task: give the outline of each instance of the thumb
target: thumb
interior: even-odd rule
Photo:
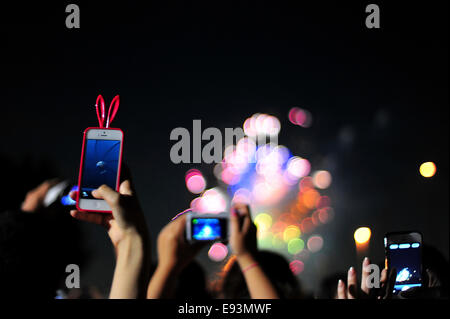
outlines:
[[[120,186],[119,190],[120,194],[127,195],[133,195],[133,191],[131,183],[132,182],[128,179],[124,181],[120,184]]]
[[[69,197],[73,200],[77,200],[78,191],[72,191],[69,193]]]
[[[235,207],[232,207],[230,214],[230,221],[231,235],[237,235],[240,231],[240,222],[238,214],[235,209]]]
[[[93,191],[92,190],[92,195],[96,198],[105,200],[111,208],[114,208],[118,206],[119,197],[120,197],[119,193],[113,190],[113,189],[106,185],[102,185],[97,189]]]

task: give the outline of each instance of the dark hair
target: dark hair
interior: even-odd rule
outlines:
[[[74,263],[80,266],[83,255],[79,247],[79,243],[74,225],[69,224],[72,220],[68,213],[51,218],[45,213],[26,213],[12,210],[0,212],[0,297],[17,298],[26,295],[33,295],[33,298],[54,298],[57,288],[61,286],[66,274],[65,269],[68,264]]]
[[[422,252],[422,259],[424,272],[427,269],[431,270],[437,277],[439,281],[439,285],[445,292],[448,296],[449,280],[448,271],[449,267],[449,263],[441,252],[435,247],[425,243],[424,242]]]
[[[336,297],[337,293],[337,289],[338,281],[342,279],[345,283],[347,279],[347,274],[345,273],[336,273],[328,276],[324,278],[321,282],[320,289],[317,296],[318,299],[333,299]]]
[[[182,270],[178,278],[177,286],[175,296],[176,299],[210,299],[211,297],[208,292],[207,287],[206,280],[206,276],[204,271],[200,264],[195,261],[192,261]]]
[[[300,284],[296,277],[292,272],[286,259],[280,255],[276,253],[268,251],[258,251],[256,258],[261,267],[275,288],[279,296],[284,299],[299,298],[303,297],[302,294]],[[234,260],[228,271],[225,271],[224,276],[219,285],[220,292],[225,299],[249,299],[250,297],[248,289],[242,272],[238,264]]]

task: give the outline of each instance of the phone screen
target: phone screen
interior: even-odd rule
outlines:
[[[192,238],[196,240],[213,240],[225,237],[225,228],[224,226],[225,220],[217,218],[193,218],[191,224],[192,222]]]
[[[401,242],[397,243],[393,242],[389,243],[387,248],[388,252],[389,268],[395,268],[397,272],[396,281],[394,288],[394,293],[398,293],[400,291],[404,291],[410,288],[421,286],[421,243],[412,241],[410,242]]]
[[[120,152],[121,146],[120,148],[121,141],[117,140],[93,139],[87,139],[86,141],[83,165],[83,170],[81,182],[80,198],[85,199],[95,199],[91,193],[101,185],[105,184],[114,189],[116,188]]]
[[[61,204],[64,206],[75,206],[77,202],[70,197],[70,192],[74,191],[78,191],[78,186],[76,185],[74,186],[72,186],[68,193],[61,198]]]

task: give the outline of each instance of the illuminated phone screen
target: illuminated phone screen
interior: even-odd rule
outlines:
[[[91,193],[93,190],[104,184],[108,185],[111,189],[116,189],[117,177],[119,161],[121,141],[116,140],[94,139],[87,139],[86,141],[83,165],[83,170],[81,183],[80,198],[85,199],[94,199]]]
[[[224,237],[224,230],[223,223],[220,219],[216,218],[193,218],[191,224],[192,222],[192,237],[196,240],[213,240]]]
[[[389,255],[389,268],[395,268],[397,272],[396,281],[394,288],[394,293],[398,293],[400,291],[404,291],[410,288],[421,286],[421,244],[418,242],[413,242],[407,243],[401,242],[403,243],[390,243],[387,248]]]

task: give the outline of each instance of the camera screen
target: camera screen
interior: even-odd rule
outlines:
[[[394,292],[404,291],[410,288],[421,286],[421,247],[420,243],[414,242],[412,243],[391,243],[388,248],[389,252],[390,267],[396,269],[397,273],[396,282],[394,288]]]
[[[224,235],[222,229],[221,221],[217,218],[193,218],[192,221],[192,237],[196,240],[214,240],[220,238]]]
[[[80,198],[87,199],[94,199],[91,192],[104,184],[116,190],[116,184],[121,141],[115,140],[105,140],[87,139],[86,142],[80,193]]]

